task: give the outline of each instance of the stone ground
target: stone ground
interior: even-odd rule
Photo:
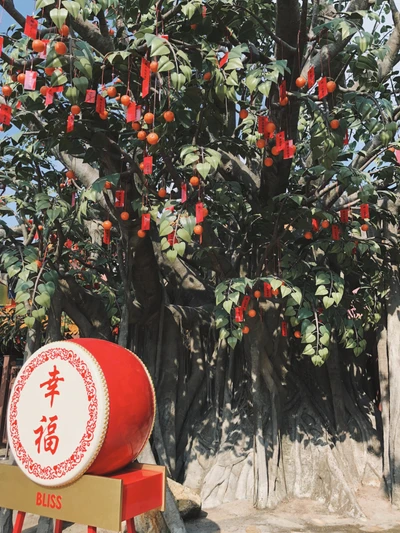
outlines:
[[[400,533],[400,511],[392,509],[389,503],[381,498],[376,489],[364,488],[358,494],[360,504],[366,515],[366,519],[358,520],[329,513],[323,504],[311,500],[303,499],[294,500],[281,504],[275,511],[257,511],[247,501],[239,501],[223,505],[203,512],[200,518],[186,522],[187,532],[192,533],[364,533],[386,532],[391,533]],[[24,533],[34,533],[33,527],[37,522],[37,517],[28,514],[25,524]],[[63,533],[86,533],[86,527],[75,525],[65,528]],[[109,533],[104,530],[99,529],[97,533]]]

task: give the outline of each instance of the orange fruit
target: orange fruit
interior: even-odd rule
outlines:
[[[131,101],[131,97],[130,99],[129,95],[124,95],[121,97],[121,101],[122,105],[126,106],[126,107],[130,105]]]
[[[280,152],[279,151],[276,146],[273,146],[271,149],[271,151],[272,155],[277,156],[278,156]]]
[[[208,207],[203,207],[203,217],[206,218],[208,216],[209,212],[207,208]]]
[[[25,82],[25,80],[26,76],[25,73],[19,73],[17,77],[17,81],[22,84],[26,83]]]
[[[329,221],[325,219],[326,220],[323,220],[321,224],[322,228],[326,229],[330,226],[330,222]]]
[[[339,120],[335,119],[334,119],[330,121],[330,127],[334,130],[338,129],[340,127],[340,123]]]
[[[40,231],[43,231],[44,227],[43,229],[43,225],[38,225],[37,229]]]
[[[6,85],[2,87],[2,92],[5,97],[7,97],[11,96],[12,92],[12,88],[10,86]]]
[[[41,268],[42,266],[42,261],[38,260],[35,261],[38,268]]]
[[[105,184],[105,189],[107,189],[108,190],[112,188],[112,183],[108,181],[106,181]]]
[[[283,97],[285,98],[281,98],[279,101],[279,103],[281,106],[285,106],[287,105],[289,100],[288,101],[288,97]]]
[[[115,98],[117,95],[117,89],[113,86],[107,88],[107,95],[111,98]]]
[[[165,198],[167,194],[166,189],[164,188],[160,188],[158,192],[158,196],[161,198]]]
[[[241,109],[239,113],[239,118],[243,120],[247,118],[249,113],[248,112],[246,109]]]
[[[251,329],[247,326],[244,326],[242,330],[243,335],[244,334],[248,334],[250,330]]]
[[[132,126],[133,130],[138,131],[142,130],[141,129],[141,126],[139,122],[132,122]]]
[[[252,318],[256,316],[257,313],[256,310],[252,309],[250,311],[249,309],[248,316]]]
[[[153,124],[154,122],[154,114],[149,112],[144,115],[144,122],[149,125]]]
[[[113,28],[110,28],[109,30],[109,34],[110,36],[114,36],[115,32]]]
[[[279,289],[274,289],[271,291],[273,296],[278,296],[279,294]]]
[[[273,133],[276,129],[276,125],[272,122],[268,122],[266,126],[266,129],[267,133]]]
[[[158,143],[159,137],[156,133],[150,133],[147,137],[147,142],[151,145],[156,145]]]
[[[257,291],[254,291],[254,297],[257,298],[257,299],[261,297],[261,292],[259,290],[255,290]]]
[[[301,331],[297,330],[294,333],[294,337],[300,339],[302,336]]]
[[[4,131],[4,129],[3,125],[0,125],[0,131]]]
[[[51,67],[47,67],[43,70],[45,70],[45,74],[48,76],[50,76],[54,73],[55,69],[56,68]]]
[[[194,227],[194,233],[197,235],[202,235],[203,231],[203,227],[199,224]]]
[[[206,81],[210,81],[211,79],[211,72],[207,72],[203,75],[203,79]]]
[[[142,130],[140,130],[137,135],[137,138],[142,141],[146,140],[146,136],[147,137],[146,131]]]
[[[273,166],[273,159],[270,157],[268,157],[264,159],[264,164],[266,167],[270,167]]]
[[[64,37],[68,37],[69,33],[69,27],[65,24],[63,25],[62,25],[59,31],[59,34]]]
[[[69,179],[75,179],[75,175],[74,171],[70,170],[69,169],[66,173],[66,177]]]
[[[104,112],[99,114],[99,117],[103,120],[107,120],[109,113],[108,111],[104,111]]]
[[[102,225],[103,225],[104,230],[108,231],[111,230],[112,226],[112,225],[111,221],[104,221]]]
[[[147,235],[146,231],[145,231],[141,229],[139,229],[137,233],[138,237],[141,238],[142,238],[146,237],[146,233]]]
[[[307,82],[305,78],[301,76],[296,79],[295,83],[298,88],[303,88],[306,84]]]
[[[142,161],[139,165],[139,168],[142,170],[144,170],[144,164]]]
[[[361,230],[366,232],[367,230],[368,232],[369,226],[369,225],[365,223],[361,225]]]
[[[40,89],[40,93],[44,96],[46,96],[47,93],[49,88],[46,86],[42,86]]]
[[[175,117],[174,113],[171,111],[165,111],[163,115],[164,119],[166,122],[170,122],[174,121]]]
[[[125,221],[129,220],[129,213],[125,211],[123,211],[120,216],[121,219]]]
[[[192,176],[189,181],[190,181],[190,184],[194,187],[200,186],[199,185],[200,181],[198,177],[196,176]]]
[[[37,40],[34,40],[32,44],[32,48],[34,52],[41,53],[45,50],[46,46],[44,42],[40,40],[36,39]]]
[[[311,240],[313,237],[312,232],[307,231],[307,232],[304,233],[304,237],[308,240]]]
[[[194,30],[197,28],[197,24],[191,24],[190,27],[193,31]]]
[[[263,139],[258,139],[256,142],[256,144],[257,148],[262,149],[265,147],[265,140]]]
[[[393,152],[395,152],[395,148],[392,146],[388,148],[388,151]]]
[[[335,82],[333,81],[328,81],[327,84],[327,89],[328,93],[333,93],[336,89],[337,86]]]
[[[58,55],[65,55],[67,51],[67,49],[66,45],[62,42],[57,42],[54,47],[55,51]]]
[[[74,115],[79,115],[81,113],[81,109],[80,106],[76,105],[73,105],[71,108],[71,113]]]
[[[156,73],[158,70],[158,62],[156,61],[152,61],[150,64],[150,68],[151,72]]]

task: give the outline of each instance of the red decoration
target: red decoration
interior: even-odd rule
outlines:
[[[279,96],[280,100],[286,98],[287,94],[287,89],[286,80],[283,80],[279,87]]]
[[[311,66],[308,72],[308,88],[311,88],[315,83],[315,67],[313,66]]]
[[[25,90],[35,90],[36,88],[37,79],[38,73],[34,71],[31,70],[26,72],[25,76],[24,87]]]
[[[293,140],[287,140],[286,142],[285,140],[283,151],[283,159],[292,159],[294,155],[294,149]]]
[[[222,68],[228,62],[229,52],[226,52],[219,62],[219,68]]]
[[[141,228],[143,231],[147,231],[150,230],[150,226],[151,218],[150,213],[146,213],[142,214],[141,224]]]
[[[100,115],[104,113],[106,108],[106,99],[102,96],[99,94],[98,93],[96,100],[96,112]]]
[[[111,241],[111,231],[107,229],[104,229],[103,232],[103,243],[107,245],[109,245]]]
[[[1,54],[3,49],[4,39],[3,37],[0,37],[0,56]]]
[[[398,163],[400,163],[400,150],[397,150],[396,148],[395,152],[395,156]]]
[[[35,18],[31,16],[27,16],[25,25],[24,30],[24,34],[31,38],[32,39],[36,39],[38,30],[38,22]]]
[[[244,312],[243,307],[236,307],[235,310],[235,321],[238,322],[243,322],[244,318],[243,313]]]
[[[9,125],[11,124],[11,118],[12,108],[9,106],[5,104],[1,104],[0,107],[0,124]]]
[[[266,132],[267,125],[269,121],[268,117],[264,116],[258,116],[258,131],[259,133],[264,135],[268,134],[269,137],[269,135],[267,131]]]
[[[340,229],[338,225],[337,224],[333,224],[331,227],[331,229],[332,239],[337,241],[338,240],[340,239]]]
[[[370,218],[369,205],[364,203],[360,205],[360,214],[363,219],[368,219]]]
[[[144,156],[143,163],[144,165],[143,172],[145,175],[149,175],[152,174],[153,168],[153,157],[151,156],[146,156],[145,158]]]
[[[202,17],[205,18],[206,18],[207,13],[207,9],[206,5],[203,5],[202,8]]]
[[[160,36],[160,37],[168,41],[169,41],[169,36],[167,34],[163,34],[161,35]]]
[[[312,221],[312,229],[315,233],[316,232],[319,230],[319,221],[317,219],[313,218]]]
[[[21,109],[22,105],[22,102],[19,100],[16,105],[16,109],[18,110]]]
[[[49,42],[50,44],[50,40],[46,39],[42,39],[42,41],[45,45],[44,51],[39,54],[39,56],[41,59],[45,59],[47,58],[48,46]]]
[[[346,128],[345,136],[343,141],[343,145],[348,145],[349,143],[349,138],[348,131]]]
[[[186,202],[187,200],[187,185],[186,183],[182,183],[181,186],[181,200],[182,202]]]
[[[144,98],[149,94],[150,90],[150,80],[151,74],[150,67],[150,63],[147,59],[143,58],[142,58],[140,74],[141,78],[143,78],[142,87],[142,97]]]
[[[96,102],[96,98],[97,92],[94,90],[88,89],[86,92],[85,103],[88,103],[93,104]]]
[[[320,100],[324,98],[328,94],[327,85],[327,80],[325,76],[318,81],[318,97]]]
[[[114,206],[119,208],[123,208],[125,205],[125,191],[123,190],[117,190],[115,193],[115,201]]]
[[[133,103],[130,103],[127,109],[126,120],[127,124],[128,123],[136,121],[136,110],[137,106],[135,102],[131,102]]]
[[[168,233],[167,239],[171,247],[175,245],[178,241],[176,237],[176,233],[175,231],[169,234]]]
[[[68,134],[74,130],[74,118],[75,118],[73,114],[71,114],[68,116],[67,123],[67,128],[66,130]]]
[[[272,286],[268,282],[264,282],[264,286],[263,284],[264,290],[264,297],[268,298],[272,297]]]
[[[340,212],[340,219],[342,223],[348,223],[349,219],[349,209],[342,209]]]
[[[249,304],[251,299],[250,296],[246,295],[243,298],[242,304],[241,306],[244,311],[247,310]]]
[[[46,108],[47,106],[52,104],[54,100],[54,91],[51,89],[53,88],[48,88],[47,93],[46,91],[45,104]]]
[[[281,132],[276,134],[276,148],[279,152],[280,151],[284,150],[285,146],[285,132],[283,131]]]
[[[286,321],[282,321],[281,326],[281,334],[283,337],[287,337],[288,335],[288,328],[287,323]]]
[[[198,202],[197,204],[196,202],[196,224],[202,223],[204,220],[204,207],[202,202]]]
[[[76,193],[74,192],[72,193],[71,202],[71,207],[74,207],[76,204]]]

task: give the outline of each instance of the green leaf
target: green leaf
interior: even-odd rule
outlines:
[[[177,234],[182,240],[188,243],[192,242],[192,239],[191,234],[189,234],[187,230],[183,228],[179,228],[181,229],[178,229]]]
[[[120,174],[118,173],[114,173],[116,174],[109,175],[99,178],[91,185],[91,189],[92,189],[97,192],[99,192],[103,191],[106,182],[108,181],[114,185],[115,186],[117,185],[120,179]]]
[[[328,291],[325,285],[321,285],[319,286],[318,286],[316,291],[315,294],[317,296],[324,296],[328,294]]]
[[[33,328],[35,323],[35,318],[33,317],[25,317],[24,321],[28,328]]]
[[[297,287],[294,287],[291,294],[291,298],[299,305],[301,304],[302,300],[302,294],[301,290]]]
[[[208,175],[211,169],[211,165],[208,163],[199,163],[198,165],[197,163],[196,169],[201,176],[202,176],[204,180]]]
[[[243,294],[247,293],[246,292],[246,284],[245,282],[240,280],[241,281],[236,281],[232,283],[231,287],[233,290],[241,292]]]
[[[41,309],[33,310],[32,312],[32,316],[36,318],[36,319],[40,319],[45,317],[46,315],[46,310],[43,308],[39,308]]]
[[[291,317],[296,315],[296,313],[295,309],[291,306],[289,306],[285,311],[284,315],[287,316]]]
[[[179,256],[183,257],[185,253],[186,248],[186,244],[182,242],[178,243],[175,243],[173,247],[176,251]]]
[[[170,249],[172,250],[167,251],[166,255],[170,262],[171,261],[172,263],[176,260],[177,256],[178,255],[176,250]]]
[[[161,56],[158,62],[158,71],[159,73],[173,70],[175,67],[174,63],[172,61],[171,62],[167,56]]]
[[[74,65],[83,75],[89,79],[92,79],[93,72],[93,68],[91,62],[85,57],[80,57],[79,60],[74,61]]]
[[[258,91],[263,95],[267,97],[269,96],[272,84],[271,80],[266,82],[264,82],[258,85]]]
[[[74,85],[79,91],[81,93],[84,95],[85,95],[89,85],[89,81],[86,77],[82,76],[84,77],[76,77],[72,80]]]
[[[225,300],[223,304],[223,307],[228,314],[230,314],[231,310],[232,310],[233,302],[230,300]]]
[[[311,344],[315,342],[316,340],[316,336],[312,333],[308,333],[310,334],[303,335],[302,338],[301,342],[307,344]]]
[[[58,70],[57,70],[52,74],[51,79],[51,86],[53,87],[57,87],[63,85],[68,82],[68,79],[64,73]]]
[[[333,292],[332,295],[331,295],[334,300],[335,304],[338,305],[342,299],[343,295],[343,292]]]
[[[243,68],[243,64],[241,60],[239,58],[235,57],[233,58],[228,60],[228,63],[225,65],[224,70],[227,71],[239,69],[241,69]]]
[[[239,340],[235,337],[232,336],[228,338],[227,341],[230,347],[233,349],[235,348],[238,341]]]
[[[55,8],[50,11],[50,17],[59,30],[65,22],[68,15],[68,13],[67,9],[63,8],[59,9]]]
[[[291,294],[292,291],[291,288],[287,287],[286,285],[282,285],[281,288],[281,293],[283,298]]]
[[[303,320],[312,316],[313,316],[313,313],[310,308],[303,307],[298,311],[298,315],[297,315],[299,320]]]
[[[246,78],[246,85],[251,93],[253,93],[257,87],[261,80],[260,79],[260,78],[250,75]]]
[[[308,344],[304,349],[302,353],[304,355],[311,356],[315,354],[315,350],[313,346],[310,344]]]
[[[323,299],[323,304],[325,308],[326,309],[327,309],[335,303],[335,301],[334,299],[330,297],[324,296]]]
[[[76,1],[70,0],[63,0],[62,5],[66,8],[68,12],[73,18],[77,18],[79,14],[81,8],[80,4]]]
[[[35,11],[39,11],[37,10],[42,9],[51,5],[55,4],[55,0],[36,0],[35,9]]]
[[[195,153],[189,153],[184,157],[183,166],[187,166],[197,162],[199,158],[199,156]]]
[[[331,281],[331,277],[328,273],[319,271],[316,276],[316,285],[327,284],[329,284]]]
[[[281,287],[282,283],[282,281],[278,279],[274,278],[270,280],[270,282],[272,289],[275,290]]]
[[[320,343],[324,346],[329,346],[330,342],[330,335],[327,333],[326,333],[322,335],[320,339]]]
[[[35,297],[35,302],[36,302],[41,306],[46,308],[47,309],[50,307],[51,301],[50,293],[44,292]]]
[[[160,237],[166,236],[174,232],[174,228],[171,225],[170,221],[167,219],[160,224],[160,226],[159,233]]]
[[[171,75],[171,82],[174,88],[178,90],[180,90],[184,85],[186,81],[184,74],[175,72],[174,71]]]
[[[26,292],[20,292],[18,293],[17,294],[15,300],[17,303],[24,302],[30,299],[30,293]]]
[[[222,327],[219,334],[219,339],[224,340],[222,339],[226,339],[230,335],[229,331]]]
[[[239,299],[240,297],[240,293],[238,292],[232,292],[234,293],[230,293],[228,297],[234,304],[238,304]]]
[[[79,100],[79,90],[75,87],[68,87],[64,92],[66,98],[70,101],[72,105],[77,104]]]
[[[216,318],[215,324],[217,329],[219,329],[223,327],[228,324],[229,324],[229,321],[227,317],[223,316],[220,316]]]

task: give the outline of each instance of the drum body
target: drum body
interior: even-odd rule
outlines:
[[[18,465],[30,479],[43,486],[62,486],[70,483],[87,473],[104,475],[121,469],[137,457],[149,439],[153,427],[155,414],[155,394],[151,379],[145,367],[138,357],[131,352],[115,344],[97,339],[79,339],[52,343],[39,349],[23,366],[12,389],[8,409],[8,436],[11,449]]]

